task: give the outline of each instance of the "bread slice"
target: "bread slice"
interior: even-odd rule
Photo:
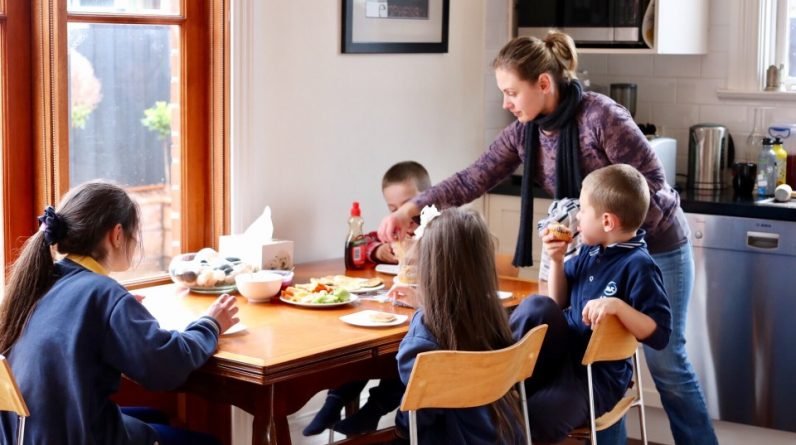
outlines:
[[[395,321],[397,318],[395,314],[388,313],[384,312],[375,312],[375,311],[368,314],[369,321],[376,323],[389,323]]]

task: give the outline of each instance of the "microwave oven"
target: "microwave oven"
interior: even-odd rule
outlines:
[[[650,6],[651,0],[517,0],[516,15],[518,35],[527,36],[544,37],[549,29],[557,29],[570,35],[578,47],[585,48],[618,47],[629,48],[649,48],[644,40],[642,30],[645,14]]]

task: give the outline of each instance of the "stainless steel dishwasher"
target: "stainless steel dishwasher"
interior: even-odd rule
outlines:
[[[695,256],[695,286],[689,306],[686,334],[688,353],[702,384],[711,416],[718,419],[796,433],[796,222],[696,214],[687,214]]]

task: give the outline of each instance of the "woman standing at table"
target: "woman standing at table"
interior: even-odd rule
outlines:
[[[482,156],[470,166],[431,188],[383,219],[378,234],[384,242],[403,238],[411,221],[425,205],[435,204],[444,207],[462,205],[480,196],[511,174],[520,164],[524,164],[522,191],[521,221],[514,261],[515,266],[531,266],[531,243],[534,236],[532,186],[536,183],[557,199],[575,198],[579,195],[582,178],[590,172],[606,165],[624,163],[632,165],[645,176],[651,192],[650,207],[644,226],[649,249],[663,273],[665,285],[672,309],[673,329],[669,346],[660,352],[645,347],[645,355],[677,444],[713,444],[717,442],[698,381],[686,355],[684,334],[687,307],[693,283],[694,263],[688,237],[689,230],[676,192],[665,180],[662,167],[647,141],[626,110],[605,96],[583,90],[575,75],[577,56],[573,41],[567,34],[551,32],[543,39],[524,37],[515,38],[503,47],[493,63],[498,87],[504,95],[503,107],[514,114],[517,120],[505,128]],[[618,443],[623,427],[612,429],[601,435],[601,442]]]
[[[118,390],[122,373],[150,390],[170,390],[180,385],[215,352],[219,335],[237,322],[234,296],[223,295],[212,304],[205,314],[179,332],[160,329],[158,323],[136,298],[107,273],[129,269],[140,241],[140,224],[138,207],[121,187],[101,182],[89,182],[75,188],[66,195],[57,210],[49,206],[39,220],[40,230],[28,239],[12,269],[0,311],[0,353],[6,355],[31,414],[26,423],[26,443],[69,444],[218,444],[215,439],[206,435],[172,428],[159,422],[147,423],[125,414],[109,397]],[[0,442],[9,444],[16,427],[16,417],[3,412],[0,416]],[[54,263],[51,248],[66,256]]]

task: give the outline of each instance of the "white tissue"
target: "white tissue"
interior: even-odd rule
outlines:
[[[294,243],[290,240],[281,240],[273,239],[273,225],[270,206],[266,206],[263,212],[242,234],[222,235],[219,240],[219,251],[222,255],[240,258],[246,263],[264,269],[293,270],[293,263]]]
[[[273,237],[273,223],[271,217],[271,211],[270,206],[266,206],[263,212],[244,232],[243,237],[253,243],[272,241]]]

